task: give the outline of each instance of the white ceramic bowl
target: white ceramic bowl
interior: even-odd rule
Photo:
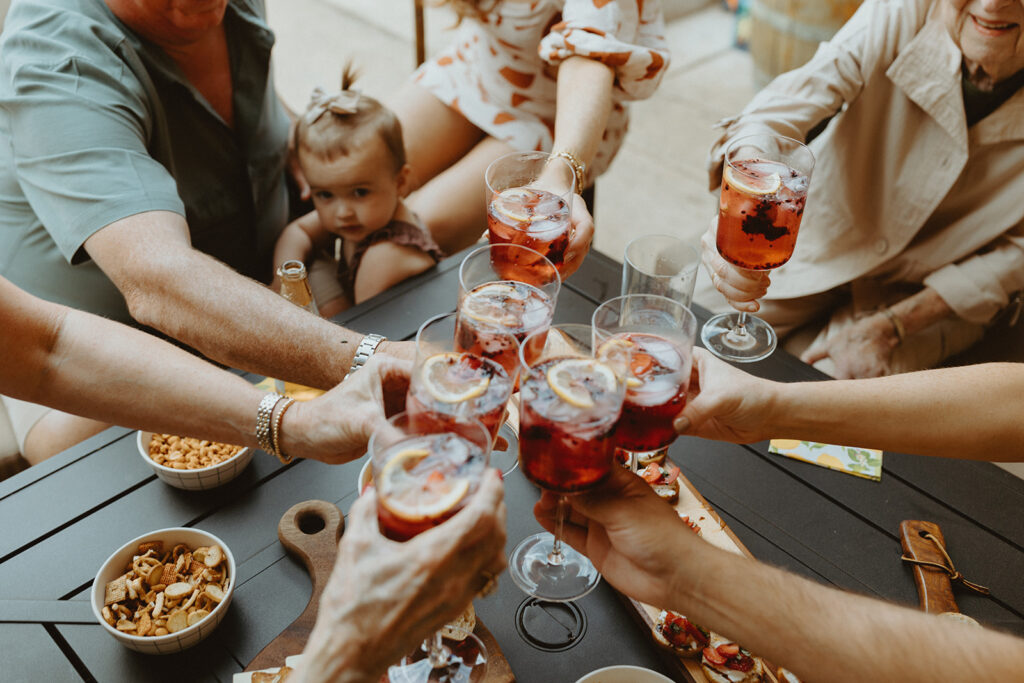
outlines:
[[[617,665],[596,670],[577,680],[576,683],[673,683],[671,679],[655,671],[641,667],[629,665]]]
[[[93,583],[91,594],[91,604],[94,615],[104,630],[128,648],[146,654],[169,654],[182,651],[195,645],[211,634],[227,612],[235,588],[236,564],[230,549],[217,537],[205,531],[189,528],[166,528],[147,533],[128,542],[112,554],[101,567]],[[106,584],[124,574],[141,543],[158,540],[163,541],[165,549],[170,549],[179,544],[184,544],[193,549],[204,546],[218,545],[224,552],[230,581],[223,599],[210,614],[195,624],[180,631],[162,636],[146,637],[125,633],[109,625],[102,617]]]
[[[159,479],[173,487],[189,490],[206,490],[218,487],[237,477],[249,464],[252,459],[254,452],[248,448],[244,448],[233,457],[216,465],[200,469],[187,470],[168,467],[156,463],[149,455],[149,445],[153,432],[139,431],[137,437],[138,449],[143,459],[153,468]]]

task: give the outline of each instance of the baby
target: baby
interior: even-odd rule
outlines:
[[[393,113],[374,99],[350,89],[353,79],[351,69],[344,69],[341,92],[330,94],[316,87],[308,107],[296,125],[293,141],[298,162],[310,189],[315,210],[287,225],[275,245],[274,262],[276,266],[295,258],[309,264],[314,255],[326,250],[337,260],[336,277],[328,277],[324,284],[322,259],[310,266],[310,279],[322,315],[329,317],[433,266],[444,256],[434,240],[403,201],[411,187],[400,123]]]

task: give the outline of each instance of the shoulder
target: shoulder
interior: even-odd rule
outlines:
[[[101,0],[69,0],[65,2],[50,0],[26,0],[13,4],[4,22],[4,30],[0,42],[0,53],[5,71],[16,72],[19,66],[30,64],[59,64],[68,60],[79,59],[100,61],[113,58],[127,37],[126,31],[114,18]]]

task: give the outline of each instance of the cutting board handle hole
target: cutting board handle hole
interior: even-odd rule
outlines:
[[[930,532],[922,529],[918,531],[918,535],[923,538],[927,538]]]
[[[313,511],[309,511],[299,515],[297,522],[297,526],[305,535],[315,535],[324,529],[326,525],[325,519],[319,514]]]

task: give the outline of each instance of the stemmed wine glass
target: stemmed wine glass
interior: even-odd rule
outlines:
[[[793,254],[815,160],[809,148],[797,140],[775,134],[763,133],[736,138],[726,149],[717,232],[717,250],[725,260],[740,268],[757,271],[770,270],[784,265]],[[723,359],[738,362],[750,362],[763,359],[773,352],[777,344],[777,337],[772,327],[762,319],[742,311],[714,316],[704,325],[701,336],[708,350]]]
[[[368,448],[378,500],[378,519],[381,532],[392,540],[404,542],[429,529],[441,525],[465,506],[476,493],[488,464],[491,436],[480,421],[454,418],[442,424],[416,419],[406,413],[398,413],[372,434]],[[487,654],[484,644],[472,633],[463,641],[446,644],[438,630],[420,649],[389,669],[389,679],[396,683],[423,683],[430,681],[458,683],[482,679],[486,672]]]
[[[663,460],[662,453],[677,437],[672,421],[685,406],[692,365],[692,349],[696,334],[697,320],[688,308],[674,299],[649,294],[633,294],[614,298],[601,304],[594,312],[592,320],[595,347],[599,355],[608,357],[612,348],[626,353],[629,359],[626,392],[621,416],[615,434],[616,446],[629,454],[630,469],[636,471],[638,462]]]
[[[510,575],[519,587],[534,598],[550,601],[572,601],[590,592],[599,582],[600,574],[584,555],[563,544],[561,536],[567,504],[566,495],[590,490],[605,480],[612,470],[614,445],[612,434],[621,413],[625,387],[621,352],[608,359],[597,359],[592,354],[592,328],[588,325],[555,325],[548,330],[530,335],[521,346],[520,467],[527,478],[542,488],[559,494],[555,535],[545,532],[526,537],[512,552],[509,562]]]

